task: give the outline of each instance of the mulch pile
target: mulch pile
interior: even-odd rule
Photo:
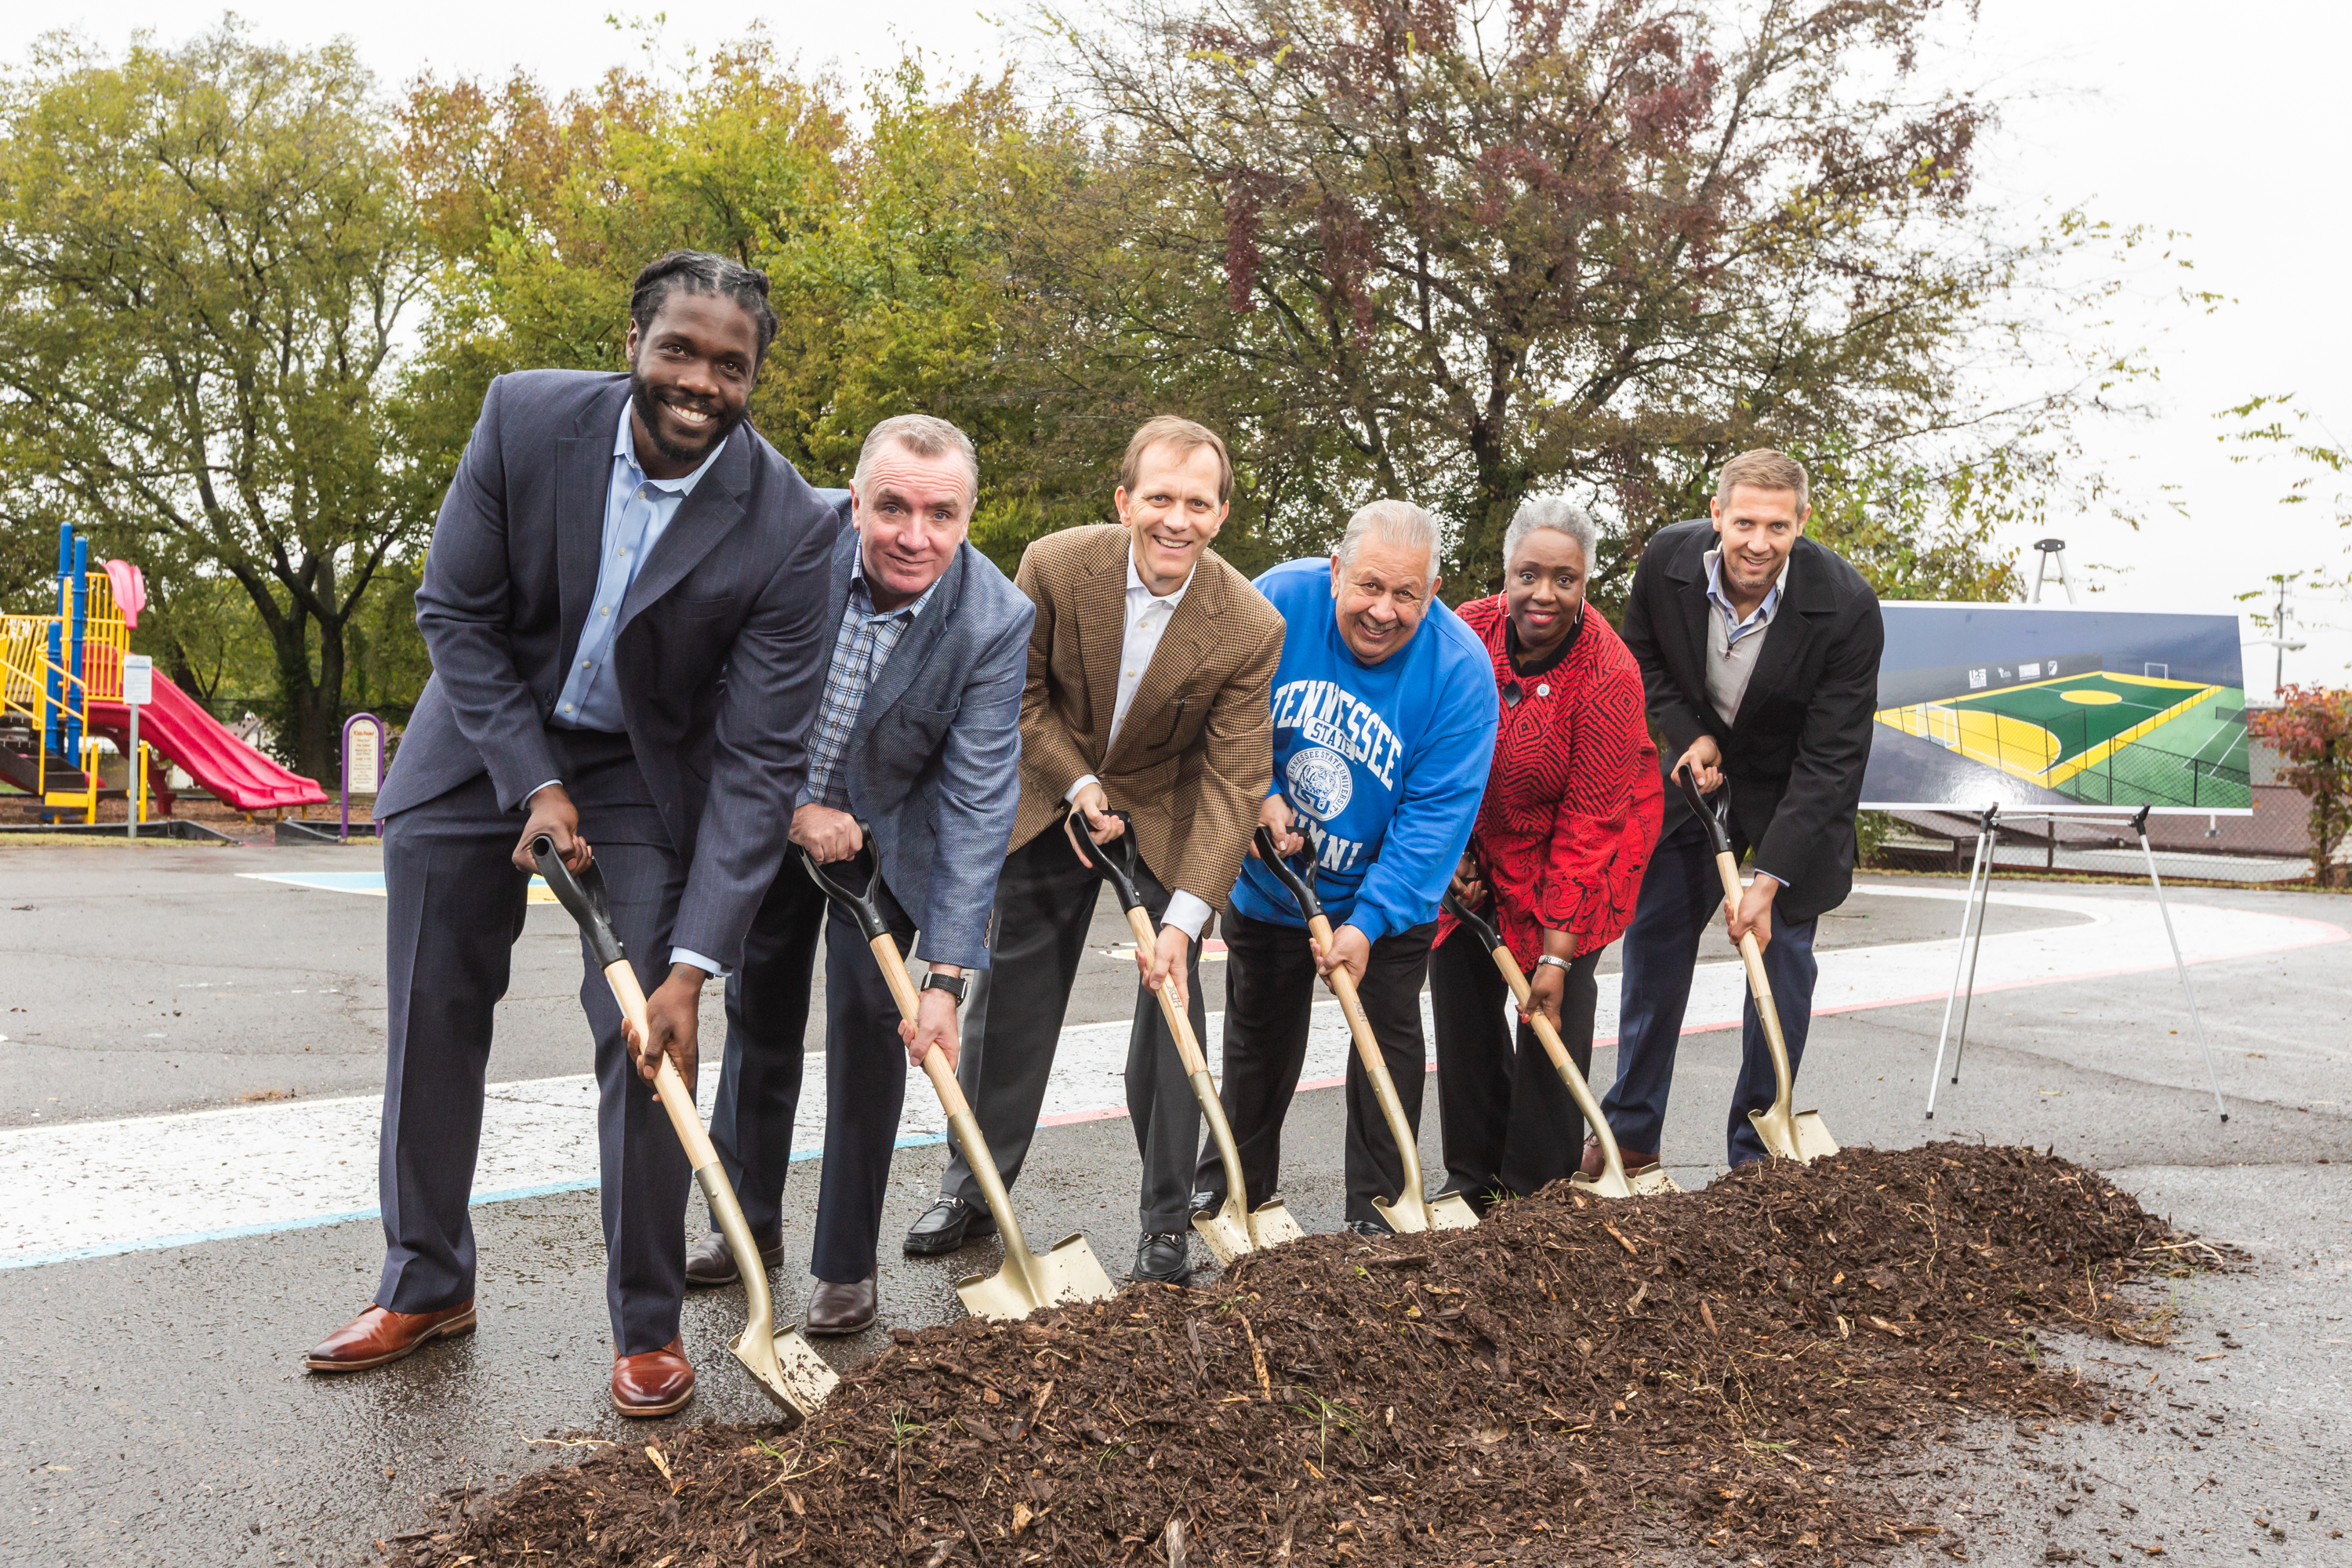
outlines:
[[[1833,1561],[1937,1533],[1910,1516],[1885,1473],[1900,1456],[1978,1415],[2072,1420],[2098,1413],[2111,1391],[2040,1363],[2039,1326],[2161,1343],[2167,1315],[2140,1315],[2119,1285],[2219,1257],[2179,1237],[2094,1173],[2033,1151],[1945,1143],[1897,1152],[1853,1151],[1806,1168],[1775,1161],[1734,1173],[1701,1193],[1604,1204],[1557,1188],[1492,1210],[1476,1230],[1379,1240],[1324,1235],[1236,1263],[1208,1289],[1132,1288],[1112,1301],[1009,1325],[966,1320],[908,1334],[848,1376],[815,1418],[795,1429],[713,1425],[530,1476],[503,1493],[443,1499],[434,1529],[393,1546],[400,1568],[543,1562],[698,1568],[703,1564],[1104,1564],[1583,1563],[1648,1544]]]

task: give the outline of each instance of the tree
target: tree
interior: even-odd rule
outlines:
[[[343,45],[303,54],[258,46],[233,20],[176,50],[138,41],[116,62],[68,39],[47,39],[0,97],[0,455],[11,510],[71,513],[168,586],[205,575],[234,579],[266,628],[276,663],[283,748],[304,773],[331,780],[342,707],[345,633],[387,557],[425,537],[435,502],[405,455],[395,341],[425,280],[422,255],[368,76]]]
[[[1703,511],[1715,468],[1745,447],[1779,444],[1812,463],[1821,489],[1934,534],[1930,579],[1952,590],[2010,580],[1983,525],[2003,509],[2032,510],[2053,456],[2033,444],[2131,369],[2112,362],[2053,390],[1995,407],[1976,395],[1977,371],[2023,327],[2017,300],[2057,253],[2116,237],[2070,214],[2050,237],[2005,243],[1979,220],[1972,161],[1991,111],[1971,97],[1916,91],[1911,75],[1936,0],[1772,0],[1743,12],[1743,37],[1700,7],[1629,0],[1213,0],[1204,9],[1139,0],[1108,34],[1058,26],[1076,74],[1129,172],[1091,193],[1108,233],[1076,241],[1108,366],[1151,364],[1242,426],[1252,468],[1279,484],[1262,526],[1287,544],[1327,542],[1347,505],[1381,492],[1429,501],[1456,525],[1452,575],[1468,592],[1498,574],[1499,539],[1522,497],[1542,489],[1583,491],[1622,521],[1623,550],[1595,574],[1605,595],[1655,527]]]
[[[2280,753],[2282,779],[2307,798],[2314,882],[2325,888],[2335,883],[2336,853],[2352,831],[2352,691],[2289,685],[2281,690],[2278,708],[2247,712],[2249,731],[2271,742]]]

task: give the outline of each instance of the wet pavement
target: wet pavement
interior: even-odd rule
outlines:
[[[2249,1249],[2258,1267],[2182,1285],[2183,1342],[2169,1351],[2056,1344],[2096,1374],[2143,1391],[2144,1422],[2048,1430],[1969,1427],[1920,1462],[1921,1510],[1979,1562],[2188,1560],[2352,1563],[2352,1448],[2351,1163],[2352,944],[2338,942],[2198,965],[2195,973],[2232,1120],[2218,1125],[2170,973],[2125,974],[1990,994],[1978,1004],[1963,1083],[1943,1086],[1936,1121],[1921,1118],[1941,997],[1817,1021],[1801,1092],[1845,1142],[1906,1145],[1934,1136],[2034,1142],[2100,1169],[2186,1226]],[[622,1423],[604,1404],[607,1341],[595,1194],[584,1191],[480,1205],[480,1331],[386,1370],[338,1380],[303,1374],[299,1352],[367,1300],[382,1241],[372,1219],[0,1271],[0,1562],[352,1563],[421,1521],[425,1496],[577,1457],[581,1441],[646,1441],[675,1423]],[[272,1087],[350,1095],[380,1081],[380,900],[240,879],[236,870],[373,869],[373,850],[217,850],[179,846],[0,851],[1,1128],[184,1110]],[[1038,1241],[1083,1228],[1115,1277],[1132,1254],[1137,1162],[1128,1122],[1110,1119],[1043,1130],[1020,1191],[1024,1223]],[[534,909],[501,1023],[494,1079],[582,1071],[576,948],[557,910]],[[895,1239],[932,1193],[942,1154],[935,1146],[901,1154],[887,1207],[880,1325],[826,1352],[844,1364],[874,1352],[886,1331],[952,1315],[954,1277],[995,1266],[992,1240],[944,1261],[902,1259]],[[1737,1045],[1720,1031],[1685,1041],[1665,1155],[1686,1185],[1714,1173]],[[1289,1121],[1285,1197],[1310,1231],[1338,1225],[1339,1094],[1303,1094]],[[719,1346],[740,1325],[736,1292],[693,1297],[685,1334],[703,1380],[685,1419],[761,1418],[769,1407]],[[1825,949],[1947,938],[1956,905],[1864,894],[1822,928]],[[787,1193],[787,1265],[774,1273],[783,1312],[804,1302],[806,1247],[819,1165],[804,1162]],[[2352,899],[2196,889],[2179,900],[2352,926]],[[1087,970],[1071,1023],[1124,1016],[1132,974],[1108,956]],[[1997,908],[1993,930],[2058,931],[2078,916]],[[1098,947],[1117,945],[1124,926],[1097,913]],[[2133,889],[2065,887],[2065,894],[2129,900]],[[1431,1114],[1423,1164],[1441,1170]]]

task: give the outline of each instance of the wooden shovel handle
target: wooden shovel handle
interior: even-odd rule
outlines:
[[[1181,1061],[1188,1077],[1206,1069],[1205,1057],[1192,1031],[1185,1008],[1177,1003],[1172,975],[1155,994],[1178,1049]],[[1126,910],[1141,953],[1150,952],[1156,945],[1156,934],[1145,911],[1138,907]]]
[[[1751,931],[1739,938],[1739,948],[1755,1003],[1767,1037],[1776,1076],[1776,1105],[1785,1108],[1791,1100],[1793,1085],[1787,1050],[1760,948]],[[1732,854],[1718,851],[1716,860],[1727,900],[1736,906],[1744,892]]]
[[[694,1105],[693,1098],[667,1052],[656,1069],[655,1089],[687,1154],[690,1168],[699,1170],[716,1163],[719,1158]],[[639,1043],[650,1038],[646,996],[631,963],[625,958],[606,967],[604,974],[628,1025],[633,1027]]]

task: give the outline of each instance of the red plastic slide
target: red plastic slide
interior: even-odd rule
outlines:
[[[243,811],[322,803],[328,798],[317,782],[287,770],[240,740],[159,670],[152,676],[153,701],[142,707],[141,740],[183,768],[212,795]],[[94,699],[88,706],[92,725],[109,732],[128,730],[129,709],[121,703]]]

